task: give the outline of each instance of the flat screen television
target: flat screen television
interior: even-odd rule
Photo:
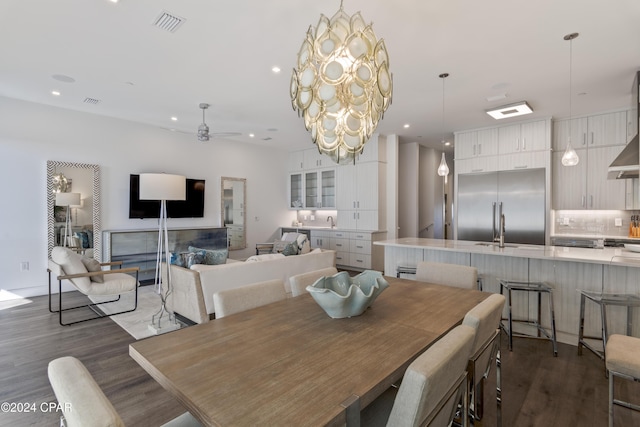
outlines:
[[[186,201],[167,201],[167,216],[170,218],[197,218],[204,217],[204,208],[205,180],[201,179],[192,179],[186,178]],[[150,200],[140,200],[139,195],[139,175],[131,174],[130,179],[129,218],[133,219],[154,218],[159,218],[160,206],[160,201]]]

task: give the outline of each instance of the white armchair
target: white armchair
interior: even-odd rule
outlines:
[[[102,264],[91,258],[83,257],[71,249],[64,247],[53,247],[47,270],[49,277],[49,312],[59,313],[59,323],[64,326],[108,316],[134,311],[137,307],[138,285],[138,267],[134,267],[115,270],[102,270],[103,266],[113,266],[121,263],[110,263]],[[108,315],[94,312],[97,316],[65,323],[63,319],[63,312],[85,308],[93,308],[99,305],[114,302],[120,300],[120,295],[127,292],[135,292],[135,297],[133,308]],[[79,291],[88,296],[117,296],[117,298],[102,302],[63,308],[62,280],[68,280]],[[54,309],[52,305],[52,273],[58,281],[58,308]],[[126,273],[136,273],[134,277]]]

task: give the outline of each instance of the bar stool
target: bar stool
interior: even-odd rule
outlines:
[[[582,347],[586,348],[605,361],[606,367],[606,353],[608,337],[607,318],[606,306],[622,306],[627,308],[627,313],[626,334],[631,335],[633,319],[633,307],[640,307],[640,296],[632,294],[616,294],[582,290],[577,290],[581,294],[580,311],[578,351],[578,355],[582,355]],[[584,336],[585,304],[587,300],[592,301],[600,307],[601,317],[602,322],[601,329],[601,336]],[[586,339],[599,340],[603,342],[603,350],[600,351],[584,340]]]
[[[500,292],[502,295],[505,288],[507,292],[508,318],[503,320],[508,320],[508,330],[501,321],[501,328],[507,333],[509,340],[509,350],[512,351],[513,345],[513,336],[527,337],[531,338],[546,339],[552,342],[554,357],[557,357],[557,343],[555,323],[555,315],[553,305],[553,301],[552,288],[547,284],[543,282],[529,282],[504,280],[500,279]],[[523,319],[513,319],[512,312],[512,291],[533,292],[537,294],[537,320]],[[549,303],[549,310],[551,326],[551,335],[541,324],[541,299],[543,293],[548,295]],[[513,332],[513,322],[525,323],[536,327],[538,336],[534,336],[521,333]]]
[[[640,354],[640,339],[638,338],[616,334],[612,334],[605,346],[607,357],[605,363],[609,378],[609,426],[613,427],[613,415],[614,405],[621,406],[636,411],[640,411],[640,405],[614,398],[614,378],[616,377],[636,382],[640,382],[640,360],[637,355]]]
[[[416,273],[416,267],[402,266],[397,266],[396,269],[396,277],[399,278],[401,277],[401,274],[406,274],[415,275]]]

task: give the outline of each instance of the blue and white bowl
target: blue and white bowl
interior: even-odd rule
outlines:
[[[343,318],[361,315],[389,285],[380,272],[367,270],[351,278],[348,272],[340,272],[332,276],[322,277],[310,285],[306,289],[325,312],[332,318]]]

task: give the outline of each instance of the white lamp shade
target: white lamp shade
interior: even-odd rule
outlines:
[[[81,206],[81,193],[56,193],[55,206]]]
[[[140,200],[186,200],[186,176],[158,173],[146,173],[140,174],[139,187],[139,196]]]

